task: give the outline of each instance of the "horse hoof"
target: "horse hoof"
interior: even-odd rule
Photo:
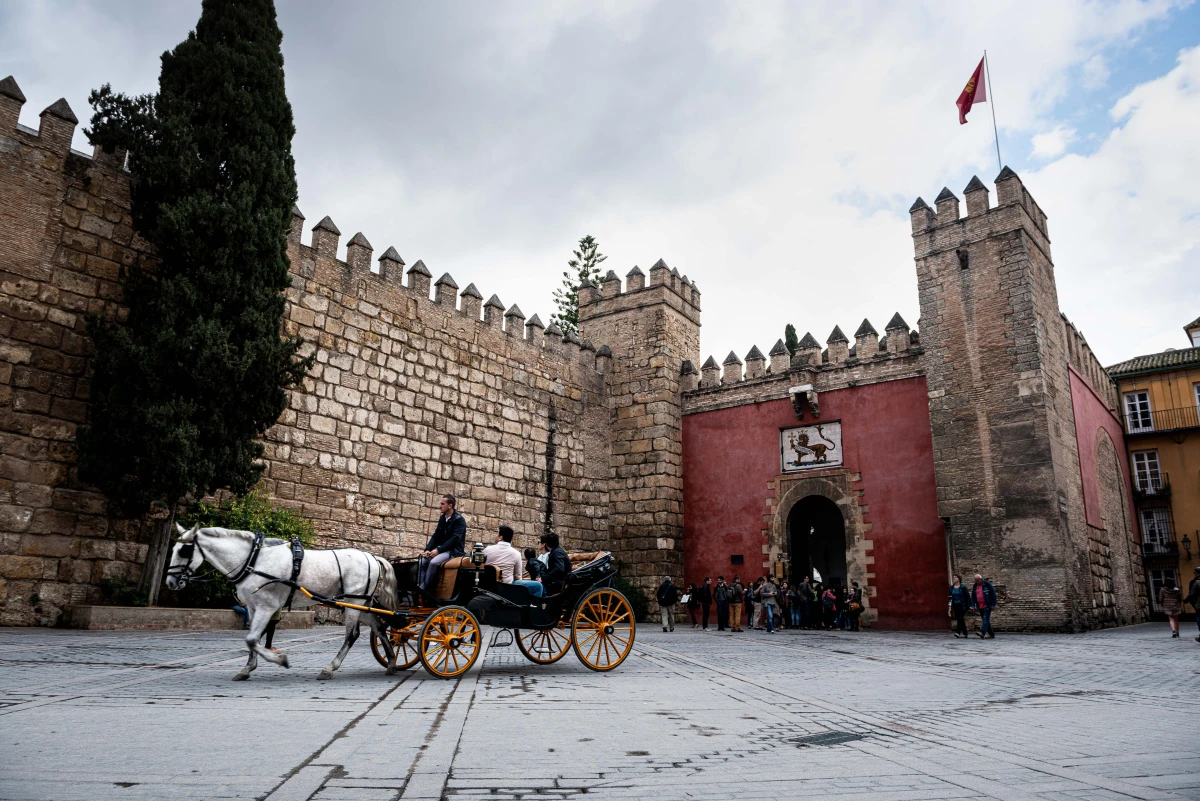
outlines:
[[[243,672],[236,673],[232,680],[236,681],[244,681],[249,679],[250,675],[248,672]]]
[[[396,674],[399,671],[394,667],[388,667],[386,670],[385,675],[391,676]]]
[[[280,654],[278,663],[281,667],[286,668],[291,668],[287,657],[285,654]]]
[[[327,680],[332,679],[333,673],[327,669],[320,672],[317,677],[318,680]]]

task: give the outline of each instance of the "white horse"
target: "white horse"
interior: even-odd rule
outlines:
[[[267,649],[259,644],[272,616],[285,605],[292,590],[288,585],[277,581],[291,579],[293,560],[291,549],[283,539],[265,538],[256,558],[252,559],[256,535],[250,532],[218,528],[193,528],[189,530],[177,525],[180,536],[172,551],[166,582],[169,589],[178,590],[186,586],[191,575],[206,561],[234,583],[237,599],[249,612],[249,630],[245,639],[250,651],[247,665],[234,676],[234,680],[246,680],[257,665],[257,656],[286,668],[290,667],[286,655]],[[350,603],[391,610],[396,608],[396,581],[392,566],[383,559],[358,549],[306,550],[296,582],[311,592],[326,597],[345,596]],[[396,657],[383,624],[376,615],[345,608],[345,639],[339,652],[330,664],[320,672],[317,679],[331,679],[358,636],[362,615],[386,651],[389,676],[395,672]],[[301,592],[295,592],[292,606],[303,608],[317,604]]]

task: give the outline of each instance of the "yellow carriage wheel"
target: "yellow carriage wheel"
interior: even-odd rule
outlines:
[[[517,647],[527,659],[538,664],[553,664],[567,654],[571,646],[571,636],[566,624],[560,622],[556,628],[544,630],[534,629],[514,630]]]
[[[442,678],[453,678],[463,674],[474,664],[481,650],[481,631],[477,620],[471,612],[460,606],[446,606],[438,609],[429,616],[421,630],[418,643],[419,658],[426,670],[433,675]]]
[[[620,665],[631,652],[635,637],[636,625],[633,611],[627,599],[618,591],[607,588],[598,588],[585,595],[576,608],[572,626],[572,644],[576,654],[584,665],[595,671],[609,671]]]
[[[391,642],[392,648],[397,652],[396,669],[409,669],[419,661],[417,643],[420,633],[422,621],[414,621],[402,628],[388,627],[387,635]],[[387,658],[383,647],[373,630],[370,636],[371,648],[375,658],[383,667],[387,667]]]

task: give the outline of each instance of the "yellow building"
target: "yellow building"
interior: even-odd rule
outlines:
[[[1127,446],[1130,455],[1134,497],[1148,586],[1152,591],[1152,611],[1161,614],[1157,590],[1171,580],[1187,591],[1195,567],[1200,565],[1200,317],[1185,327],[1190,347],[1137,357],[1106,369],[1116,382],[1120,393]]]

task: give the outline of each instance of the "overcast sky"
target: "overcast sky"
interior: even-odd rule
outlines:
[[[989,105],[978,106],[960,127],[954,101],[987,48],[1002,152],[1048,215],[1062,310],[1078,325],[1104,364],[1188,343],[1180,327],[1200,315],[1200,9],[1188,2],[1151,2],[785,3],[751,0],[735,4],[699,2],[515,3],[279,3],[301,205],[310,227],[328,213],[347,239],[361,229],[379,254],[393,244],[409,264],[422,258],[436,277],[445,272],[548,322],[569,250],[582,235],[594,234],[618,275],[661,258],[696,281],[703,295],[702,358],[770,348],[789,321],[824,342],[836,323],[851,335],[865,316],[880,330],[896,310],[914,327],[919,315],[907,209],[918,195],[931,202],[945,184],[959,195],[974,173],[991,185],[998,172]],[[0,77],[12,73],[28,98],[20,120],[36,129],[39,111],[64,95],[81,120],[88,119],[87,91],[106,82],[129,94],[155,91],[161,53],[184,38],[199,16],[199,2],[0,2]],[[90,152],[80,125],[75,146]]]

